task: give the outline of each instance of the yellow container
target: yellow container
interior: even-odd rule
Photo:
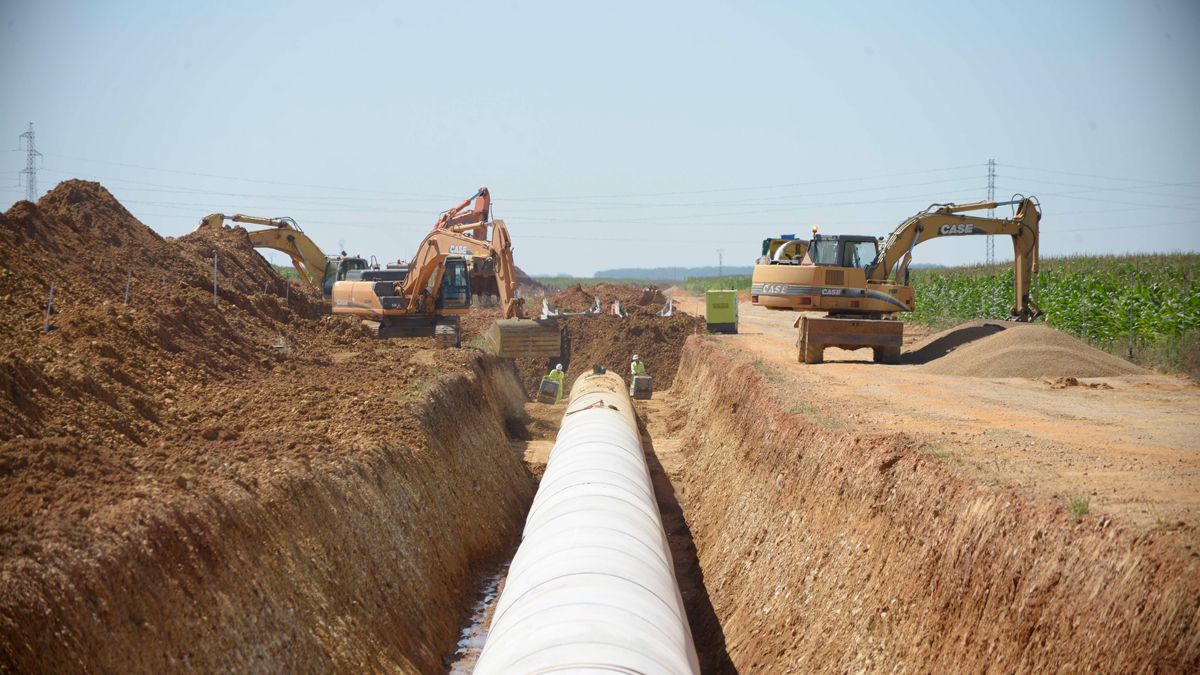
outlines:
[[[706,316],[707,328],[710,333],[737,333],[738,311],[737,292],[733,290],[708,290],[706,294]]]

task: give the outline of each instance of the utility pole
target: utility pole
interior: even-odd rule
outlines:
[[[987,178],[987,200],[990,202],[995,200],[995,159],[989,159],[987,165],[988,169]],[[995,263],[995,248],[994,235],[990,234],[986,236],[986,264],[992,267]],[[988,218],[994,218],[994,209],[988,209]]]
[[[719,265],[719,277],[723,287],[723,249],[717,249]]]
[[[25,177],[26,197],[28,201],[36,201],[38,194],[36,179],[37,169],[37,159],[43,155],[36,150],[33,125],[31,121],[27,131],[18,137],[24,142],[26,154],[26,168],[20,172]]]

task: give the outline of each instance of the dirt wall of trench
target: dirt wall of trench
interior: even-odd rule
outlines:
[[[686,457],[683,497],[705,582],[723,634],[697,635],[697,641],[724,640],[731,662],[742,672],[783,672],[821,669],[1002,670],[1196,671],[1200,666],[1200,559],[1167,531],[1135,531],[1099,514],[1076,519],[1054,500],[1033,501],[1006,488],[977,484],[918,448],[905,435],[872,435],[867,429],[825,428],[804,416],[812,411],[771,378],[768,366],[723,350],[711,338],[690,339],[675,381],[673,423]]]
[[[0,581],[0,671],[218,671],[371,671],[437,672],[453,647],[475,575],[515,546],[532,493],[532,480],[506,442],[505,419],[520,415],[524,394],[512,369],[481,355],[462,372],[440,378],[425,391],[417,441],[363,448],[325,463],[281,468],[271,479],[176,498],[143,516],[134,505],[126,516],[114,515],[108,529],[97,533],[86,558],[45,551],[6,562]]]

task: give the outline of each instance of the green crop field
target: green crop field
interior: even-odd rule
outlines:
[[[1047,324],[1081,338],[1098,347],[1149,366],[1200,375],[1200,254],[1164,254],[1160,255],[1090,256],[1042,259],[1036,286],[1036,297]],[[913,270],[910,277],[917,299],[916,310],[903,319],[942,328],[973,318],[1006,319],[1013,301],[1013,269],[1008,265]]]
[[[1095,346],[1147,366],[1172,371],[1183,371],[1200,378],[1200,254],[1164,254],[1160,255],[1089,256],[1042,259],[1037,282],[1037,300],[1047,324],[1081,338]],[[976,266],[911,270],[910,280],[916,295],[916,311],[902,315],[903,320],[925,324],[938,331],[971,319],[1007,319],[1013,300],[1013,270],[1010,263],[991,266]],[[715,288],[749,289],[750,276],[728,276],[724,278],[690,278],[682,284],[688,291],[698,293]]]
[[[752,278],[748,275],[728,275],[723,277],[696,277],[685,280],[681,286],[688,291],[694,293],[702,293],[708,290],[733,290],[744,291],[749,290]]]

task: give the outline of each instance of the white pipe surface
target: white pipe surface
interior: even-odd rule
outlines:
[[[513,560],[475,673],[622,672],[677,674],[700,672],[683,603],[674,575],[670,549],[663,530],[632,407],[624,382],[617,374],[587,374],[576,380],[558,436],[524,528],[523,540]]]

